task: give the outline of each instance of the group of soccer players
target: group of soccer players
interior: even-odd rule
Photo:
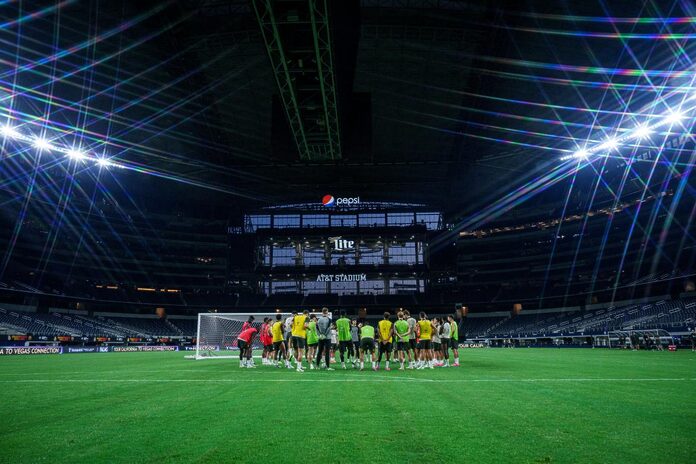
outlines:
[[[340,356],[341,367],[347,370],[347,364],[364,371],[366,357],[375,371],[380,369],[383,357],[386,361],[385,370],[390,371],[390,362],[399,362],[399,370],[459,366],[458,337],[458,325],[454,317],[428,319],[425,313],[421,312],[417,321],[407,310],[398,311],[395,323],[390,320],[391,314],[386,311],[376,328],[364,320],[349,319],[344,311],[340,311],[340,316],[334,323],[327,308],[322,308],[321,314],[310,315],[309,311],[295,313],[283,320],[282,314],[277,314],[274,321],[269,317],[265,317],[259,332],[252,324],[253,316],[245,323],[237,340],[240,351],[240,367],[255,368],[251,354],[254,335],[258,332],[263,348],[263,364],[305,372],[303,362],[307,363],[310,369],[321,369],[334,370],[330,365]],[[450,349],[454,359],[450,365]]]

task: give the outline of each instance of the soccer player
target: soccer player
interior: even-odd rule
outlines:
[[[271,329],[276,365],[281,368],[280,359],[281,353],[284,360],[285,360],[285,364],[288,369],[292,369],[292,365],[289,362],[283,335],[283,328],[282,315],[277,313],[276,320]]]
[[[389,319],[390,313],[386,311],[383,315],[383,320],[379,321],[378,326],[379,348],[379,352],[377,364],[377,369],[379,369],[383,354],[386,353],[386,366],[385,370],[389,371],[391,370],[389,365],[391,356],[392,344],[392,323]]]
[[[237,341],[238,346],[239,350],[240,368],[244,367],[251,368],[255,367],[251,360],[252,344],[253,336],[259,331],[255,328],[250,326],[239,334]],[[243,359],[246,358],[246,361]]]
[[[292,329],[294,318],[297,313],[293,311],[291,315],[285,320],[284,327],[284,337],[288,359],[293,356],[292,345],[291,340],[292,342]]]
[[[353,347],[354,355],[354,360],[353,367],[355,368],[359,367],[360,340],[359,333],[359,329],[357,325],[357,319],[352,319],[351,322],[351,339]]]
[[[416,328],[417,322],[415,318],[413,318],[408,310],[404,311],[405,318],[409,326],[410,335],[409,338],[409,346],[410,350],[407,351],[408,358],[409,362],[409,369],[414,369],[419,357],[417,342],[416,337],[417,337]]]
[[[364,370],[364,357],[366,353],[369,353],[372,364],[372,368],[375,372],[377,369],[376,364],[374,358],[374,343],[375,329],[370,325],[366,323],[360,325],[360,335],[361,339],[360,352],[360,371]]]
[[[354,359],[353,350],[350,321],[346,316],[346,311],[341,309],[340,316],[341,316],[336,322],[341,363],[342,369],[346,369],[345,357],[344,356],[347,350],[349,362],[355,363]]]
[[[441,342],[442,358],[444,361],[443,367],[450,367],[449,358],[449,351],[451,335],[451,326],[448,319],[443,319],[443,322],[441,326]]]
[[[432,358],[432,366],[440,366],[441,344],[440,333],[441,327],[440,323],[439,318],[436,317],[431,320],[432,331],[431,334]]]
[[[459,330],[458,325],[453,315],[449,315],[448,318],[450,325],[450,331],[451,335],[450,342],[450,346],[453,352],[454,356],[454,362],[453,366],[458,368],[459,364],[458,339]]]
[[[302,366],[303,352],[306,346],[306,341],[308,322],[308,311],[306,310],[301,314],[299,314],[293,317],[292,332],[293,347],[295,354],[297,372],[305,372]]]
[[[397,315],[398,319],[393,328],[396,345],[397,354],[399,358],[400,366],[399,370],[404,370],[404,365],[405,357],[404,353],[409,351],[410,328],[405,318],[405,314],[400,311]]]
[[[325,361],[324,368],[328,370],[333,370],[330,366],[330,344],[331,318],[329,318],[329,313],[328,308],[324,307],[322,310],[322,314],[317,321],[317,330],[319,341],[316,360],[317,366],[320,366],[320,360],[323,354]]]
[[[331,323],[330,336],[331,343],[330,356],[330,363],[336,363],[335,355],[338,347],[338,336],[335,323]]]
[[[310,321],[308,325],[307,336],[307,355],[306,353],[307,360],[310,366],[310,370],[315,370],[314,361],[314,357],[316,353],[316,349],[318,345],[319,340],[317,331],[316,327],[317,321],[316,315],[311,315]]]
[[[260,339],[263,346],[262,359],[262,365],[268,365],[272,364],[271,362],[272,342],[271,329],[270,324],[271,318],[267,317],[264,317],[260,333]]]
[[[425,312],[420,312],[419,315],[420,319],[417,324],[420,339],[418,349],[420,358],[416,368],[419,369],[424,369],[425,367],[434,368],[432,364],[431,339],[432,333],[432,326],[430,321],[428,320]]]
[[[251,327],[255,319],[254,316],[249,316],[247,321],[243,323],[242,330],[242,332],[247,329]]]

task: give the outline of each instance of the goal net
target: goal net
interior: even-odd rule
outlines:
[[[260,332],[264,317],[270,317],[275,323],[277,313],[198,313],[198,320],[195,359],[217,359],[234,358],[239,356],[237,338],[241,332],[244,324],[251,315],[255,318],[251,325]],[[260,340],[259,333],[254,335],[252,347],[256,349],[261,349],[262,345]],[[281,313],[283,323],[291,314]]]

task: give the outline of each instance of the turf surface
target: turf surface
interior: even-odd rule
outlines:
[[[696,448],[696,352],[642,352],[571,349],[482,349],[463,351],[461,368],[398,372],[308,371],[302,374],[273,368],[240,369],[236,360],[195,361],[184,359],[183,353],[120,353],[0,358],[1,399],[0,404],[0,462],[25,463],[50,462],[300,462],[306,463],[364,462],[584,462],[691,462]]]

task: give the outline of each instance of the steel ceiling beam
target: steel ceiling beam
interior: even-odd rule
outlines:
[[[341,159],[341,150],[336,81],[333,57],[333,50],[327,0],[308,0],[293,2],[282,2],[271,0],[251,0],[272,67],[290,129],[301,159],[317,161]],[[290,3],[293,9],[288,10]]]
[[[327,0],[309,0],[310,15],[317,65],[317,70],[322,97],[326,132],[326,143],[315,148],[324,150],[330,159],[337,159],[341,158],[341,152],[335,76],[334,72],[332,46],[328,14]]]

